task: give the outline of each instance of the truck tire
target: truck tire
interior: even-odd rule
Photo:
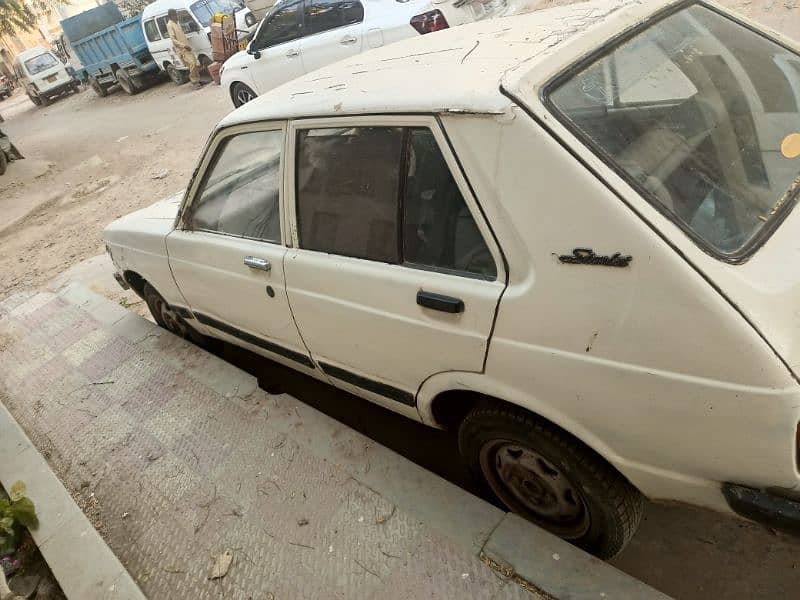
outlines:
[[[6,171],[7,167],[7,158],[4,151],[0,150],[0,176],[4,175]]]
[[[115,74],[117,81],[124,91],[129,95],[134,95],[138,93],[140,89],[129,75],[124,69],[118,69]]]
[[[101,97],[105,97],[108,96],[108,89],[101,84],[91,75],[88,80],[90,85],[97,95]]]
[[[168,64],[165,69],[171,80],[177,85],[182,85],[188,82],[189,78],[187,72],[176,69],[173,64]]]
[[[498,499],[513,512],[602,559],[610,558],[620,552],[637,530],[643,511],[643,498],[640,492],[612,466],[587,446],[563,430],[523,409],[497,402],[486,401],[478,404],[465,418],[459,429],[459,449],[473,473],[483,480]]]

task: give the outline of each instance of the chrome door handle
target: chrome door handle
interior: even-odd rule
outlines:
[[[291,49],[286,53],[286,57],[290,57],[291,58],[299,56],[299,51],[295,49]]]
[[[356,37],[352,36],[346,36],[340,40],[340,44],[345,45],[356,43],[358,40]]]
[[[269,260],[252,256],[246,256],[243,261],[245,265],[251,268],[266,271],[271,271],[271,264]]]

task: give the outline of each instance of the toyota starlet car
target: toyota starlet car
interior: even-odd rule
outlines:
[[[218,338],[241,346],[431,426],[457,430],[462,457],[506,507],[603,558],[618,553],[638,527],[644,497],[702,505],[797,531],[800,515],[798,458],[800,403],[800,240],[800,59],[797,44],[709,3],[600,0],[469,25],[382,48],[284,85],[228,115],[214,130],[186,193],[116,221],[104,233],[120,281],[144,297],[159,324],[182,336]]]

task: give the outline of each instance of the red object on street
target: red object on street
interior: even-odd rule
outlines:
[[[208,67],[208,72],[211,77],[216,85],[220,85],[220,71],[223,63],[217,62],[212,62]]]
[[[421,34],[425,34],[450,28],[442,12],[437,9],[417,15],[411,18],[410,25]]]

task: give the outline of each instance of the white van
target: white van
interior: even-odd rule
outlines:
[[[41,47],[35,47],[22,52],[15,57],[13,64],[14,71],[30,99],[36,106],[48,106],[54,97],[69,92],[79,92],[79,84],[69,73],[62,62],[48,49]]]
[[[169,37],[167,30],[167,14],[170,9],[177,9],[179,21],[203,70],[212,62],[212,49],[210,41],[210,21],[215,13],[235,14],[237,31],[242,39],[255,29],[258,21],[246,6],[240,0],[158,0],[145,7],[142,13],[142,24],[149,51],[160,68],[168,73],[172,80],[178,84],[185,83],[188,79],[188,71],[181,61]]]

